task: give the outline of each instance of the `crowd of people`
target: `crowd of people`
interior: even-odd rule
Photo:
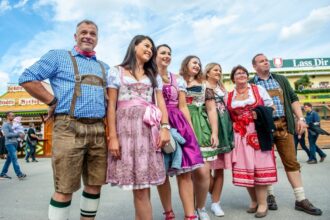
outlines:
[[[171,47],[165,43],[156,47],[150,36],[138,35],[132,39],[122,62],[118,65],[111,67],[97,58],[94,49],[98,41],[98,27],[93,21],[83,20],[77,24],[75,36],[76,45],[70,50],[51,50],[38,61],[22,73],[19,82],[32,96],[47,104],[49,108],[47,119],[54,118],[52,150],[52,161],[54,184],[54,192],[49,203],[48,220],[68,220],[72,196],[81,186],[82,176],[84,187],[80,203],[81,219],[95,219],[100,199],[101,186],[108,183],[126,190],[131,190],[133,194],[136,220],[152,220],[152,205],[150,199],[150,187],[156,185],[164,211],[164,220],[176,219],[172,206],[169,176],[176,176],[180,196],[186,220],[200,219],[204,220],[211,219],[205,207],[208,192],[212,198],[211,211],[217,216],[225,216],[220,204],[224,177],[224,169],[232,169],[232,183],[237,186],[246,187],[251,200],[245,212],[254,214],[256,218],[266,217],[268,210],[276,210],[277,206],[272,185],[278,181],[274,152],[276,146],[295,197],[295,209],[314,215],[321,215],[322,211],[314,206],[305,196],[299,164],[296,157],[294,138],[295,131],[300,137],[307,128],[306,121],[314,120],[315,116],[311,114],[304,118],[298,98],[284,76],[271,73],[268,58],[263,54],[258,54],[253,57],[252,64],[256,72],[255,76],[249,80],[249,73],[245,67],[238,65],[231,70],[230,78],[236,87],[228,92],[222,82],[222,69],[220,63],[209,63],[203,70],[200,58],[194,55],[188,56],[183,60],[178,75],[169,71],[172,55]],[[315,151],[319,152],[322,162],[326,156],[315,144],[317,138],[311,138],[310,160],[315,161]],[[42,85],[41,81],[49,78],[54,94],[49,93]],[[24,174],[15,168],[16,173],[19,177]],[[5,168],[2,175],[7,173]]]

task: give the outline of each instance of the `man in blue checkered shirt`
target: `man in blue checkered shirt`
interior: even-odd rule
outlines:
[[[276,129],[274,133],[274,142],[283,164],[289,181],[293,189],[296,200],[295,205],[295,209],[305,212],[312,215],[322,215],[322,211],[318,208],[314,207],[310,201],[306,199],[302,182],[300,169],[300,165],[297,160],[295,152],[294,141],[295,124],[293,115],[295,115],[298,120],[296,129],[298,134],[302,134],[307,127],[302,112],[298,97],[294,92],[286,77],[282,75],[275,74],[270,72],[270,65],[267,57],[263,54],[258,54],[253,57],[252,62],[253,67],[256,71],[256,74],[250,82],[264,87],[272,98],[276,109],[273,115],[274,122]],[[277,210],[277,206],[273,192],[272,186],[268,191],[267,204],[268,202],[268,209],[273,210]]]
[[[47,119],[54,118],[52,149],[52,163],[55,192],[50,201],[48,216],[48,220],[69,219],[69,210],[73,193],[80,188],[81,177],[83,178],[84,188],[81,198],[80,206],[81,212],[81,219],[95,219],[99,203],[101,186],[105,183],[107,160],[107,148],[105,138],[105,128],[103,120],[106,113],[106,73],[109,69],[108,65],[97,59],[94,52],[98,39],[98,27],[93,21],[83,20],[77,24],[75,36],[76,46],[71,51],[61,50],[52,50],[47,53],[38,61],[24,71],[19,79],[19,84],[25,88],[32,96],[49,105],[49,109]],[[54,95],[47,91],[40,82],[46,79],[49,79]]]

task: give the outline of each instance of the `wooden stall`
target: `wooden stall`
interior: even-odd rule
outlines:
[[[8,85],[7,92],[0,96],[0,122],[1,126],[6,119],[6,112],[11,111],[15,113],[15,116],[22,116],[22,124],[26,131],[29,127],[29,123],[32,122],[35,124],[37,135],[42,138],[37,145],[37,151],[36,155],[40,157],[46,157],[51,156],[52,128],[53,122],[49,121],[45,122],[43,119],[47,114],[48,107],[47,105],[32,97],[25,91],[23,87],[16,85]],[[51,91],[49,84],[43,82],[44,86]],[[23,156],[24,152],[23,150],[18,152],[18,156]]]

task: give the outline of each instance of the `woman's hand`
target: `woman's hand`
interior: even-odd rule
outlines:
[[[108,150],[112,156],[116,159],[121,159],[121,154],[120,149],[119,142],[117,137],[113,137],[115,138],[110,138],[109,141],[108,146]]]
[[[170,138],[170,133],[168,129],[166,128],[161,128],[160,131],[159,137],[157,143],[157,147],[158,149],[165,146],[168,142],[169,144]]]
[[[219,144],[219,142],[218,135],[214,133],[212,133],[211,138],[211,146],[212,148],[216,148]]]

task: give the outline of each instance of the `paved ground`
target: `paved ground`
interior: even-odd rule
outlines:
[[[24,180],[20,181],[15,177],[12,166],[8,174],[14,178],[11,180],[0,180],[0,220],[47,220],[47,212],[50,196],[53,190],[52,185],[52,172],[49,158],[41,158],[38,163],[26,163],[21,159],[19,160],[22,170],[27,173],[28,177]],[[301,163],[304,183],[307,197],[316,205],[323,210],[323,215],[319,217],[313,216],[294,210],[294,196],[285,175],[282,165],[278,159],[278,166],[279,182],[274,186],[279,207],[279,211],[270,211],[268,215],[265,219],[274,220],[330,220],[330,189],[329,185],[330,181],[330,150],[325,150],[329,156],[324,162],[314,165],[309,165],[304,162],[308,159],[303,151],[299,151],[298,158]],[[102,188],[102,193],[100,207],[97,217],[98,220],[126,220],[134,219],[134,209],[132,201],[132,193],[129,191],[123,191],[117,188],[107,185]],[[231,171],[225,171],[225,182],[222,199],[222,206],[225,212],[225,217],[219,218],[211,215],[213,220],[220,219],[234,220],[249,219],[256,219],[245,212],[249,202],[248,194],[244,188],[233,186],[231,182]],[[173,206],[178,220],[183,219],[183,213],[176,185],[175,178],[172,178],[173,193]],[[153,214],[155,220],[162,220],[162,208],[155,188],[152,188],[152,194]],[[79,219],[79,196],[81,192],[77,192],[72,202],[71,219]],[[208,196],[207,207],[209,212],[210,199]],[[5,160],[0,160],[1,168]]]

